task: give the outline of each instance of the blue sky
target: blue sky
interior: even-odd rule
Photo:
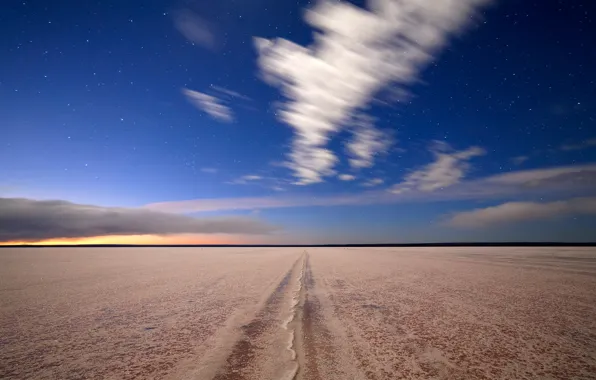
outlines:
[[[53,2],[8,0],[0,17],[2,59],[0,65],[0,198],[26,198],[33,212],[44,209],[43,199],[97,206],[97,212],[143,210],[172,213],[209,222],[214,218],[242,218],[243,222],[270,225],[275,229],[224,230],[183,227],[177,231],[150,229],[151,234],[197,233],[250,242],[347,242],[364,243],[491,240],[591,240],[596,222],[596,56],[593,45],[596,5],[589,1],[542,1],[426,0],[355,2],[218,1],[127,1]],[[101,230],[122,235],[122,228]],[[24,209],[13,207],[21,218]],[[146,233],[132,228],[125,233]]]

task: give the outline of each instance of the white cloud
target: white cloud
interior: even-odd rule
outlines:
[[[353,175],[347,174],[342,174],[338,176],[339,179],[343,181],[352,181],[356,179],[357,178]]]
[[[530,158],[527,156],[516,156],[511,159],[511,163],[512,162],[516,165],[520,165],[528,160]]]
[[[435,142],[431,148],[431,152],[435,158],[434,162],[407,175],[402,183],[395,185],[391,191],[396,194],[403,193],[408,191],[417,190],[428,192],[451,186],[460,182],[465,176],[470,169],[469,160],[474,157],[483,155],[486,153],[484,149],[479,147],[471,147],[465,150],[459,151],[453,151],[449,145],[443,142]]]
[[[179,32],[190,42],[210,49],[214,47],[215,43],[214,35],[208,26],[208,22],[189,9],[184,9],[173,13],[174,19],[174,23]]]
[[[471,211],[458,213],[454,215],[448,220],[448,224],[457,227],[483,227],[497,225],[504,225],[519,222],[559,218],[568,217],[574,215],[596,215],[596,197],[585,197],[583,198],[575,198],[567,200],[543,203],[533,202],[508,202],[497,206],[477,209]]]
[[[182,91],[183,93],[191,103],[217,120],[224,122],[233,122],[233,114],[230,108],[223,104],[221,100],[213,96],[184,88]]]
[[[354,127],[352,139],[346,145],[351,158],[349,160],[350,165],[354,168],[367,168],[373,166],[375,156],[386,153],[388,149],[391,145],[392,141],[389,135],[380,131],[373,126],[370,118],[364,117],[360,117],[357,123]]]
[[[380,178],[373,178],[375,179],[371,179],[363,183],[362,182],[362,186],[367,187],[373,187],[381,185],[384,183],[384,180]]]
[[[315,33],[315,42],[306,48],[284,39],[268,40],[256,37],[255,44],[259,53],[259,64],[264,80],[281,88],[288,100],[282,107],[278,115],[280,119],[294,128],[296,133],[290,156],[291,167],[302,184],[321,182],[323,177],[335,174],[333,168],[338,159],[326,147],[329,137],[351,121],[354,115],[365,108],[382,88],[392,84],[402,88],[416,80],[420,71],[446,42],[449,35],[462,29],[471,18],[476,7],[490,0],[371,0],[371,12],[345,2],[321,2],[306,12],[305,21],[320,32]],[[368,164],[367,160],[358,160],[356,164]]]
[[[202,168],[200,169],[202,172],[212,174],[217,173],[218,170],[214,168],[210,168],[206,167],[207,168]]]
[[[560,150],[564,151],[568,151],[581,150],[593,147],[596,147],[596,138],[590,138],[592,139],[588,139],[576,144],[565,144],[560,146]]]

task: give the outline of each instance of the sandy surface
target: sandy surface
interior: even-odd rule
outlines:
[[[0,249],[0,379],[314,379],[596,379],[596,248],[351,248],[266,248],[123,248],[53,249]]]

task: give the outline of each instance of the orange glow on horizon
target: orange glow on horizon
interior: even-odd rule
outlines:
[[[103,236],[79,238],[59,238],[33,242],[23,241],[0,242],[0,245],[68,245],[91,244],[133,244],[150,245],[152,244],[159,245],[212,244],[240,244],[234,238],[217,236],[219,237],[192,235],[174,235],[170,236],[152,235],[126,235],[120,236],[114,235],[112,236]]]

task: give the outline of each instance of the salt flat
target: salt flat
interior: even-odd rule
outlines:
[[[299,379],[596,379],[596,250],[592,248],[172,248],[11,248],[0,250],[0,378],[7,379]]]
[[[256,311],[278,284],[302,251],[279,251],[247,249],[149,248],[73,248],[65,249],[41,248],[37,249],[4,249],[0,251],[0,334],[3,346],[0,356],[0,378],[23,379],[63,379],[100,378],[106,379],[163,378],[185,359],[203,356],[204,350],[212,347],[210,340],[216,332],[227,329],[227,323],[236,324]]]

